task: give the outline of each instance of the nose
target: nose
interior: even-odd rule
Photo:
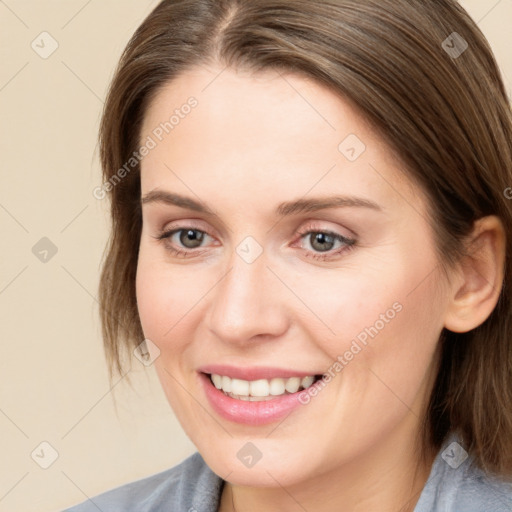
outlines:
[[[286,301],[290,302],[290,297],[285,296],[286,289],[276,276],[267,266],[267,261],[264,251],[255,261],[248,263],[234,251],[228,271],[214,289],[210,310],[207,319],[211,332],[223,342],[240,345],[252,344],[258,340],[262,341],[281,336],[288,329],[289,320],[286,309]]]

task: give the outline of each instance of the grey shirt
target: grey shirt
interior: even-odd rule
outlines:
[[[124,485],[103,493],[63,512],[217,512],[224,481],[207,466],[200,454],[196,452],[181,463],[170,469]],[[458,438],[452,434],[443,445],[435,459],[428,479],[413,512],[512,512],[512,483],[487,475],[480,470],[457,442]]]

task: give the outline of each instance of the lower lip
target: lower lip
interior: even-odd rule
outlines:
[[[199,374],[201,380],[207,397],[213,409],[222,417],[230,421],[243,424],[254,425],[268,424],[281,419],[289,414],[295,409],[302,405],[298,398],[300,392],[277,396],[271,400],[255,401],[247,401],[235,399],[228,396],[214,386],[209,376],[203,373]]]

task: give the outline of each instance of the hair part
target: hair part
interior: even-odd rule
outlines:
[[[493,214],[501,218],[507,234],[504,282],[499,301],[487,320],[467,334],[443,330],[438,345],[439,365],[422,426],[421,454],[440,448],[449,431],[457,431],[480,467],[490,473],[512,476],[512,386],[511,299],[512,211],[503,191],[512,184],[512,114],[500,71],[487,40],[463,8],[455,0],[253,0],[164,0],[153,10],[136,31],[122,55],[109,90],[100,127],[100,157],[105,182],[124,165],[138,147],[142,122],[150,103],[164,86],[192,67],[213,64],[256,72],[270,70],[296,73],[318,82],[351,103],[379,134],[404,165],[409,178],[427,195],[429,208],[428,213],[440,265],[446,275],[466,253],[466,241],[477,219]],[[140,169],[139,165],[110,191],[112,228],[103,261],[99,289],[100,319],[111,380],[114,372],[122,374],[132,352],[144,339],[137,308],[135,282],[142,221],[140,198]],[[444,50],[441,43],[455,31],[467,41],[468,49],[455,59]]]

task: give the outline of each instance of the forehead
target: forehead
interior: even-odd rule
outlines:
[[[175,185],[182,188],[178,175],[185,179],[198,192],[211,193],[213,188],[227,188],[254,195],[276,194],[281,189],[288,196],[302,196],[310,191],[316,195],[335,192],[366,193],[378,201],[397,201],[401,194],[416,196],[417,191],[402,173],[403,165],[355,108],[340,96],[314,81],[293,73],[261,72],[257,74],[228,69],[198,67],[184,73],[164,86],[155,96],[145,114],[140,140],[144,142],[149,136],[156,145],[141,162],[143,191]]]
[[[142,132],[150,132],[186,104],[190,96],[197,100],[197,106],[175,126],[166,139],[194,138],[203,143],[209,142],[235,153],[236,148],[224,134],[236,135],[236,141],[240,145],[245,142],[243,150],[259,151],[279,145],[283,149],[300,150],[305,139],[309,142],[303,153],[321,141],[322,149],[337,150],[338,140],[348,129],[359,133],[360,138],[369,140],[369,129],[354,111],[344,102],[327,89],[305,77],[291,73],[283,74],[271,70],[257,73],[252,73],[229,69],[195,67],[167,84],[157,93],[146,112]],[[266,143],[264,147],[254,148],[250,140]]]

